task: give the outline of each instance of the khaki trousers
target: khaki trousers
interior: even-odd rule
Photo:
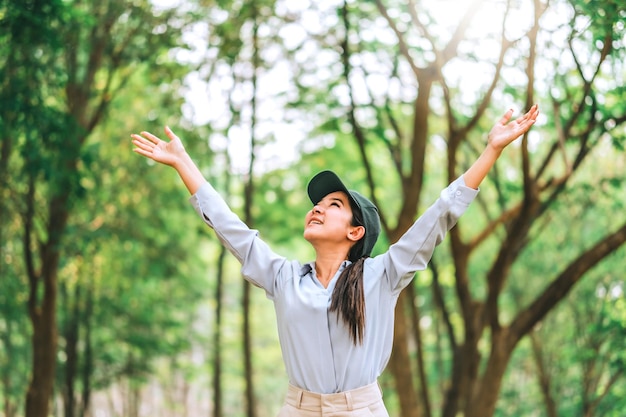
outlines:
[[[311,392],[289,385],[285,402],[277,417],[389,417],[388,413],[382,400],[382,392],[377,382],[369,385],[352,390],[333,394],[320,394]]]

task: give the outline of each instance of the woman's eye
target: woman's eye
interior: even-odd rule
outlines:
[[[335,202],[334,202],[330,204],[332,205],[330,206],[334,206],[339,207],[339,204]]]

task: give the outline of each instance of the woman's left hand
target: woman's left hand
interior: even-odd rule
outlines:
[[[527,113],[521,116],[514,121],[509,123],[510,120],[513,114],[513,110],[508,110],[496,125],[491,130],[488,135],[488,144],[496,150],[501,151],[512,142],[520,136],[527,132],[535,122],[539,113],[537,104],[534,104]]]
[[[137,147],[133,151],[157,162],[174,167],[179,162],[184,159],[186,152],[184,147],[181,141],[178,137],[167,125],[164,130],[170,141],[165,141],[154,135],[149,132],[144,131],[139,134],[131,134],[133,144]]]

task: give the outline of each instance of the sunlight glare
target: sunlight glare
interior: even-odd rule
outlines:
[[[507,0],[482,0],[474,11],[466,34],[473,40],[480,42],[490,40],[500,40],[505,21],[504,31],[506,36],[509,40],[519,39],[528,29],[532,25],[533,11],[531,2],[517,2],[508,12],[505,17]],[[445,38],[449,38],[459,25],[470,13],[470,7],[475,7],[476,2],[469,2],[465,0],[441,0],[432,4],[433,21],[442,22],[443,26],[439,29],[442,33],[436,34]]]

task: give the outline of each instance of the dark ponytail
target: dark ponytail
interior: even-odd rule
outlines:
[[[364,239],[362,239],[353,245],[348,255],[348,259],[353,262],[344,269],[338,279],[331,298],[330,312],[338,312],[338,320],[341,317],[349,329],[351,339],[355,345],[363,343],[364,330],[365,326],[365,305],[363,279],[363,274],[364,262],[367,256],[359,257],[363,247]],[[358,207],[354,206],[351,201],[351,206],[353,214],[352,226],[363,226],[363,222],[362,215]]]
[[[362,257],[345,268],[338,279],[331,298],[330,312],[338,311],[338,321],[340,315],[349,329],[351,339],[355,345],[363,343],[364,330],[365,324],[365,307],[363,277],[363,268],[366,257]]]

